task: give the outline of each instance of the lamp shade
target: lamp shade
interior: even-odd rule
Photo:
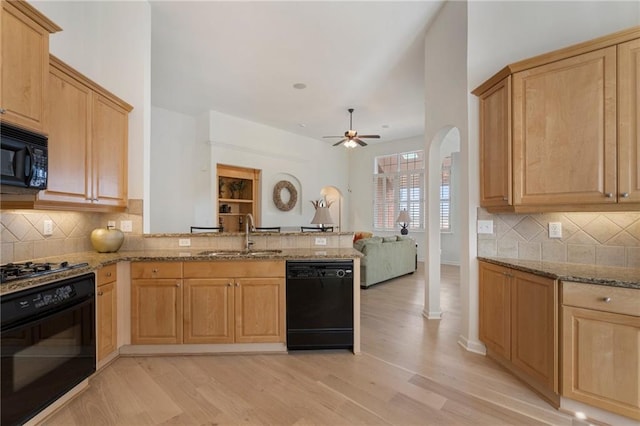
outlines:
[[[322,224],[320,225],[328,224],[332,224],[334,223],[331,217],[330,212],[328,207],[320,206],[316,208],[314,216],[312,220],[311,219],[311,224]]]
[[[403,223],[407,224],[411,222],[411,220],[410,216],[406,210],[402,210],[399,214],[398,219],[397,217],[396,223]]]

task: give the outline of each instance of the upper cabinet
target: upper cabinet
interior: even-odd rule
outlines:
[[[27,3],[23,1],[3,1],[0,10],[1,51],[0,84],[0,120],[43,134],[49,134],[47,109],[49,62],[49,34],[61,31],[59,27]]]
[[[103,211],[124,209],[127,205],[128,114],[132,107],[51,55],[50,90],[50,105],[49,112],[51,119],[49,142],[49,176],[47,190],[39,192],[36,207],[44,208],[51,207],[63,209],[70,205],[75,209],[98,210]]]
[[[639,135],[640,27],[628,30],[507,66],[473,92],[480,98],[480,180],[481,206],[492,212],[515,212],[636,210],[640,208]]]

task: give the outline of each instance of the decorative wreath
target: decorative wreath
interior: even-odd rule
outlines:
[[[277,183],[274,187],[273,194],[273,200],[275,205],[279,210],[284,211],[289,211],[296,205],[297,201],[297,191],[293,184],[288,181],[282,180]],[[289,199],[287,203],[282,202],[281,193],[282,189],[286,189],[289,193]]]

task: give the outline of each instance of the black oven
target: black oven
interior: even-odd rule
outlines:
[[[0,123],[0,145],[1,149],[0,158],[0,188],[2,193],[24,193],[35,192],[46,188],[48,171],[48,142],[47,137],[5,124]]]
[[[65,279],[31,289],[5,295],[0,298],[1,332],[1,390],[0,424],[5,425],[23,424],[92,374],[96,368],[95,312],[95,280],[93,272],[75,277]]]

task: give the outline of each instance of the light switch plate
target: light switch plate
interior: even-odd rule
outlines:
[[[327,244],[327,239],[323,237],[316,237],[315,240],[315,245],[324,246],[328,245]]]
[[[52,220],[44,220],[43,223],[43,235],[47,236],[53,234],[53,224]]]
[[[186,239],[179,239],[179,246],[182,247],[187,247],[191,246],[191,240],[188,238],[184,238]]]
[[[477,223],[477,233],[480,234],[493,234],[493,220],[478,220]]]
[[[560,222],[549,222],[548,227],[549,238],[554,238],[561,239],[562,237],[562,223]]]
[[[130,220],[121,220],[120,223],[120,230],[123,232],[132,232],[132,221]]]

